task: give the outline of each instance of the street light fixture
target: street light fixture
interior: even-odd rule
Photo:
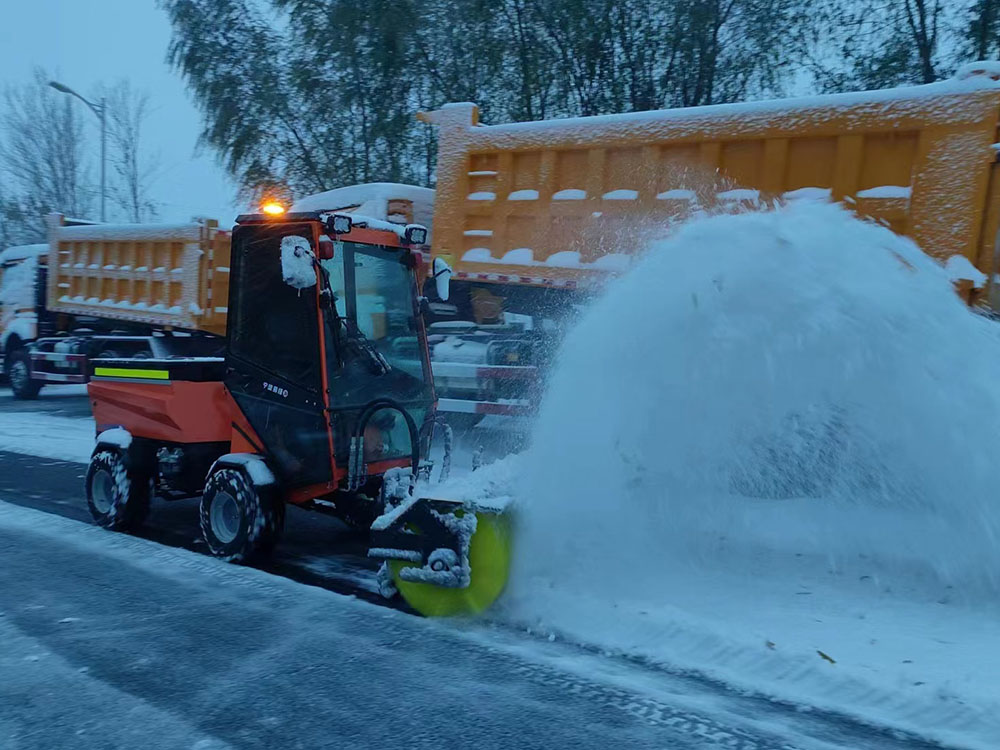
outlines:
[[[100,121],[101,133],[101,222],[106,222],[106,105],[106,101],[103,96],[98,103],[92,102],[64,84],[51,80],[48,85],[58,91],[76,97],[89,107]]]

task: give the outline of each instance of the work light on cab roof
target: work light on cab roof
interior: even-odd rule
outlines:
[[[410,224],[405,227],[404,234],[404,239],[407,244],[414,245],[422,245],[426,244],[427,238],[427,229],[423,225],[415,224]]]
[[[263,202],[260,207],[261,212],[270,216],[275,216],[275,217],[283,215],[286,211],[286,207],[278,201],[270,200]]]
[[[334,214],[327,218],[326,226],[328,231],[337,234],[349,234],[352,228],[352,221],[350,216],[343,214]]]

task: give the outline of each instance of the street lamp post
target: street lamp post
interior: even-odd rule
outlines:
[[[106,104],[106,100],[103,96],[98,103],[90,101],[69,87],[56,81],[50,81],[49,86],[62,93],[68,94],[77,98],[87,105],[100,121],[101,135],[101,222],[106,222]]]

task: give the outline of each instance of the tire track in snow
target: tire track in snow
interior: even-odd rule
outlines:
[[[799,750],[800,746],[777,740],[770,740],[741,729],[725,726],[705,716],[673,707],[651,698],[643,697],[634,692],[608,686],[541,665],[523,662],[513,667],[513,671],[534,683],[563,690],[568,693],[621,711],[650,725],[666,728],[698,739],[702,747],[720,747],[729,750]]]

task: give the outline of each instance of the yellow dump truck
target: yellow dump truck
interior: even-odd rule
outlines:
[[[439,147],[432,251],[453,266],[451,325],[443,315],[430,333],[451,327],[448,343],[436,345],[435,378],[446,406],[476,413],[531,413],[531,374],[551,349],[543,323],[558,325],[558,310],[572,310],[572,300],[609,273],[627,268],[633,253],[697,211],[723,211],[809,198],[838,200],[914,239],[927,252],[945,262],[969,304],[1000,310],[1000,286],[995,284],[1000,220],[1000,175],[996,158],[1000,142],[1000,63],[980,63],[964,67],[953,79],[930,85],[891,90],[490,126],[481,124],[474,104],[452,104],[419,117],[439,127]]]
[[[86,360],[92,357],[163,357],[178,353],[187,356],[210,355],[219,351],[226,324],[230,238],[213,220],[182,224],[119,225],[72,223],[55,214],[49,218],[49,244],[8,249],[0,255],[3,291],[0,295],[0,320],[5,370],[16,398],[34,398],[44,384],[86,382]]]

